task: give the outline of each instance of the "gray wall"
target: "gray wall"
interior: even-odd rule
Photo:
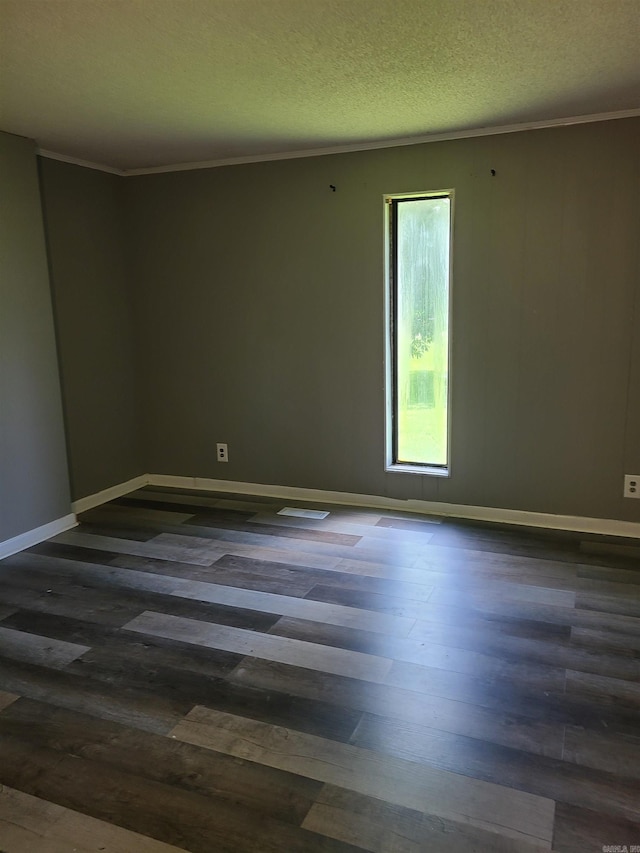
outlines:
[[[640,502],[621,498],[623,473],[640,473],[640,319],[638,237],[640,232],[639,119],[586,125],[384,150],[124,179],[131,281],[135,283],[146,470],[150,472],[229,479],[559,513],[640,520]],[[383,472],[383,193],[452,188],[457,191],[454,241],[452,475],[448,480]],[[230,464],[215,463],[215,441],[229,442]]]
[[[123,179],[111,174],[41,158],[40,171],[55,313],[59,344],[59,353],[73,498],[77,499],[125,481],[142,473],[139,441],[136,384],[133,353],[134,333],[131,296],[127,280],[119,194]]]
[[[35,150],[32,141],[0,133],[0,184],[2,191],[0,210],[0,542],[67,515],[71,512],[55,339],[43,229]]]

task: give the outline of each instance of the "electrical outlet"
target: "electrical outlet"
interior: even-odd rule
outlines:
[[[624,482],[624,491],[623,496],[626,498],[640,498],[640,475],[634,475],[625,475]]]
[[[228,453],[228,445],[225,443],[217,443],[216,447],[217,449],[217,462],[229,462]]]

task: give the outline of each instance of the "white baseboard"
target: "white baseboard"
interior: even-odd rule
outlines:
[[[500,508],[435,503],[423,501],[410,501],[406,502],[408,511],[433,514],[464,519],[556,530],[560,530],[607,536],[618,536],[632,538],[640,538],[640,523],[609,519],[541,513]],[[414,505],[421,505],[415,509]]]
[[[472,506],[410,499],[406,500],[382,496],[357,494],[295,487],[173,475],[146,474],[79,500],[71,505],[76,514],[95,507],[147,485],[217,492],[228,492],[328,504],[340,504],[463,519],[610,536],[618,536],[640,539],[640,523],[609,519],[542,513],[502,508]]]
[[[0,560],[77,526],[77,514],[139,489],[146,485],[200,490],[211,492],[228,492],[328,504],[341,504],[447,517],[611,536],[617,536],[640,539],[640,523],[608,519],[561,515],[486,507],[482,507],[415,500],[403,500],[383,496],[367,495],[265,484],[169,475],[145,474],[81,499],[72,504],[73,513],[0,543]]]
[[[356,494],[303,488],[181,476],[148,474],[147,485],[226,492],[282,498],[289,500],[300,500],[326,504],[341,504],[472,520],[610,536],[620,536],[640,539],[640,523],[609,519],[562,515],[487,507],[483,507],[416,500],[404,500],[381,496]]]
[[[196,487],[197,478],[172,475],[147,474],[147,485],[183,489],[192,489],[201,488],[202,490],[215,491],[215,488],[208,489],[204,486]],[[234,491],[234,489],[220,487],[217,491]],[[226,482],[227,481],[212,481],[209,482]],[[235,483],[230,485],[236,485]]]
[[[149,480],[148,475],[141,475],[130,480],[113,486],[92,495],[87,496],[71,503],[74,513],[78,514],[125,495],[148,484]]]
[[[26,532],[10,539],[0,542],[0,560],[24,550],[74,527],[78,524],[75,514],[70,514],[39,527]]]

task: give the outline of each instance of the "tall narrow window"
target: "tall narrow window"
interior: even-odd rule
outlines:
[[[432,473],[447,474],[449,462],[449,340],[450,318],[449,301],[452,192],[387,197],[389,274],[388,375],[388,459],[392,466],[415,466],[416,470],[432,469]]]

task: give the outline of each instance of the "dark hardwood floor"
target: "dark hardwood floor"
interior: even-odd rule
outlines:
[[[0,850],[4,853],[132,853],[254,851],[285,853],[324,851],[527,853],[543,850],[579,853],[640,844],[640,562],[634,542],[604,543],[576,535],[516,529],[333,506],[324,520],[278,515],[286,503],[271,499],[147,488],[84,514],[78,528],[0,562]]]

